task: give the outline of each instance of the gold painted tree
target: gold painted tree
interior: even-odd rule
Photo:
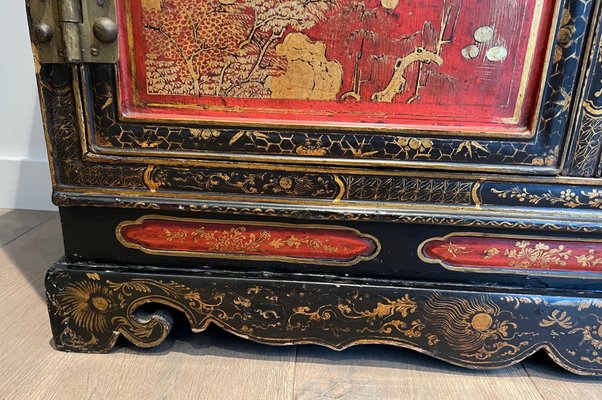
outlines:
[[[336,0],[162,0],[143,3],[143,21],[145,36],[147,77],[149,93],[165,93],[238,97],[270,97],[272,91],[264,84],[269,77],[280,76],[286,72],[287,60],[276,54],[276,46],[288,32],[306,30],[325,19],[327,14],[338,6]]]

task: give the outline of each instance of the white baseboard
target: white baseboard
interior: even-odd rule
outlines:
[[[39,210],[54,210],[58,209],[51,203],[51,184],[49,168],[46,161],[22,159],[6,159],[0,158],[0,208]]]

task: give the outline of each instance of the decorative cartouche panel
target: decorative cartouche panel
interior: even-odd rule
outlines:
[[[581,273],[596,274],[602,273],[602,241],[591,239],[571,239],[555,237],[543,237],[474,233],[463,232],[450,234],[444,237],[436,237],[428,239],[418,247],[418,256],[427,263],[439,264],[452,270],[481,272],[514,273],[531,275],[546,274],[555,274],[559,276],[568,276]]]
[[[380,243],[375,237],[361,233],[355,229],[328,225],[311,225],[240,221],[210,220],[146,215],[134,221],[125,221],[119,224],[115,231],[118,240],[123,246],[139,250],[149,254],[177,257],[195,257],[269,261],[280,261],[290,263],[308,262],[313,264],[352,265],[375,258],[380,251]]]
[[[553,16],[557,8],[554,0],[501,1],[497,0],[432,0],[410,1],[388,0],[204,0],[130,0],[122,2],[121,11],[127,31],[122,36],[122,95],[126,114],[133,116],[158,117],[285,125],[367,126],[418,126],[423,128],[446,126],[450,130],[515,130],[518,135],[527,129],[537,98]]]

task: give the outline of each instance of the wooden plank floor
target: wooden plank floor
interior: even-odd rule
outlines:
[[[493,371],[472,371],[459,368],[404,349],[381,346],[359,346],[340,353],[314,346],[269,347],[242,340],[214,328],[196,336],[181,326],[158,348],[141,351],[122,341],[110,355],[89,355],[58,352],[52,346],[43,291],[43,279],[47,266],[63,253],[59,217],[55,213],[0,210],[0,358],[0,399],[212,399],[276,399],[336,399],[341,400],[362,399],[471,399],[562,399],[602,399],[602,379],[578,377],[562,370],[541,354],[508,369]]]

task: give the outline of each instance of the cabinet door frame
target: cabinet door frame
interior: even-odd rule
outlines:
[[[530,136],[513,138],[466,135],[459,133],[456,137],[440,133],[415,131],[391,132],[339,131],[331,129],[266,129],[231,126],[220,126],[210,123],[188,122],[184,123],[162,122],[137,122],[124,119],[121,112],[120,97],[117,81],[119,73],[112,66],[91,64],[81,68],[86,133],[83,138],[85,147],[84,156],[91,161],[119,160],[124,163],[133,162],[143,158],[155,164],[188,165],[199,163],[210,166],[212,162],[271,163],[312,165],[326,165],[337,167],[402,167],[462,171],[504,172],[526,174],[555,175],[561,170],[567,141],[570,136],[571,119],[573,112],[572,103],[578,98],[580,69],[593,33],[591,28],[598,4],[576,0],[558,0],[558,10],[548,57],[537,121]]]

